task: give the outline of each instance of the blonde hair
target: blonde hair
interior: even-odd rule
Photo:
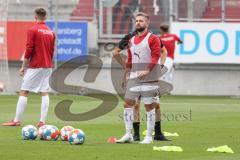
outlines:
[[[148,14],[147,14],[143,12],[138,12],[135,17],[135,18],[139,16],[142,16],[149,20],[150,19]]]

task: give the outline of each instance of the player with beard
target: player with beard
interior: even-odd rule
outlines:
[[[154,128],[155,120],[155,113],[154,98],[158,93],[157,91],[158,85],[156,82],[158,81],[158,77],[154,71],[154,69],[160,57],[161,47],[159,37],[149,32],[148,28],[150,23],[149,16],[142,12],[141,12],[136,15],[135,27],[137,34],[131,38],[129,42],[127,63],[126,64],[126,72],[129,73],[129,78],[127,82],[125,97],[124,112],[124,120],[126,132],[122,138],[116,141],[118,143],[129,143],[133,141],[132,130],[132,126],[134,118],[133,108],[136,104],[136,102],[141,96],[141,100],[144,102],[147,113],[147,134],[144,139],[144,140],[139,143],[144,144],[148,144],[153,142],[152,133]],[[127,80],[127,75],[125,73],[126,77]]]
[[[165,24],[164,24],[160,26],[160,39],[166,48],[168,53],[167,56],[164,66],[166,66],[168,70],[167,71],[161,78],[163,80],[167,82],[168,83],[172,84],[173,76],[173,65],[175,48],[176,41],[178,44],[182,44],[183,43],[179,37],[177,35],[169,33],[169,26]],[[155,104],[156,115],[155,130],[154,140],[164,141],[168,141],[168,140],[164,135],[162,132],[161,125],[161,118],[160,105],[160,101],[159,97],[156,97]],[[135,141],[139,141],[140,139],[140,132],[139,134],[140,128],[140,118],[139,105],[136,105],[134,108],[135,116],[133,125],[134,133],[134,137],[133,137]]]

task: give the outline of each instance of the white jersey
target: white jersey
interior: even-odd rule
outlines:
[[[129,48],[131,55],[131,60],[132,66],[129,79],[137,79],[138,75],[139,77],[140,72],[146,70],[152,62],[152,52],[149,45],[149,39],[152,34],[152,33],[149,32],[139,44],[135,44],[134,41],[136,37],[135,36],[131,38],[130,43],[130,48]],[[148,82],[157,81],[159,78],[161,73],[159,72],[160,68],[160,65],[156,65],[147,76],[143,77],[145,78],[138,81],[144,82]]]
[[[150,36],[151,36],[151,33],[148,33],[146,36],[139,44],[135,44],[134,41],[135,36],[131,38],[130,43],[130,48],[129,48],[131,53],[132,61],[132,67],[130,75],[130,79],[132,79],[138,77],[140,71],[141,71],[147,68],[147,67],[151,62],[151,49],[150,49],[148,41]]]

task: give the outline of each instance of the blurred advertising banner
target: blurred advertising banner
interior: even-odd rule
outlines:
[[[86,55],[88,54],[87,33],[88,26],[87,22],[59,22],[58,25],[58,40],[57,45],[58,49],[57,58],[58,61],[66,61],[77,56]],[[7,31],[8,53],[8,59],[11,61],[18,61],[22,59],[25,50],[25,46],[27,34],[27,30],[32,27],[35,23],[36,22],[26,21],[9,21],[7,24]],[[49,21],[45,23],[53,30],[54,30],[54,22]]]
[[[175,63],[211,63],[236,64],[240,64],[240,24],[236,23],[171,23],[171,32],[176,34],[183,40],[183,44],[178,46],[175,53]]]
[[[26,42],[27,38],[27,30],[32,27],[35,23],[36,22],[28,21],[8,21],[7,24],[7,41],[8,59],[10,61],[20,61],[23,56],[25,49]]]
[[[57,32],[58,30],[58,39],[57,48],[58,46],[57,53],[57,60],[60,61],[66,61],[78,56],[87,55],[88,53],[87,36],[87,32],[88,26],[87,22],[59,22]],[[54,29],[54,22],[47,22],[47,24],[53,31]]]

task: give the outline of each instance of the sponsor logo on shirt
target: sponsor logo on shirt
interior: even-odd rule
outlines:
[[[40,32],[44,34],[53,35],[53,32],[49,30],[42,29],[38,29],[38,32]]]
[[[170,41],[174,40],[174,37],[165,37],[160,39],[163,41]]]

